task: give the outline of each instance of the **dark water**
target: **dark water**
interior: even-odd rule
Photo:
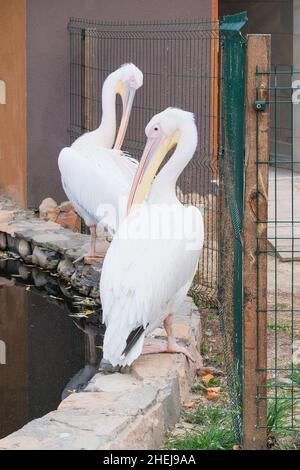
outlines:
[[[57,279],[46,272],[29,268],[17,261],[4,261],[0,259],[0,438],[20,428],[29,421],[57,408],[62,399],[72,391],[82,389],[87,382],[96,372],[100,359],[102,338],[99,307],[84,304],[86,299],[77,297],[69,286],[58,283]],[[87,315],[86,319],[81,315]],[[94,313],[90,314],[91,309]]]

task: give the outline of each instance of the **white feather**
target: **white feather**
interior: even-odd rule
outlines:
[[[125,208],[119,205],[122,201],[122,199],[127,200],[137,164],[120,151],[98,147],[98,149],[89,155],[89,158],[82,157],[75,149],[67,147],[60,152],[58,163],[61,174],[62,182],[64,190],[69,199],[73,203],[76,210],[88,226],[95,225],[100,222],[112,232],[116,231],[119,221],[119,216],[122,220],[125,214]],[[113,214],[107,212],[110,206]],[[116,217],[111,216],[115,214]]]

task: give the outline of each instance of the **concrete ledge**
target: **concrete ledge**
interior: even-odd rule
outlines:
[[[32,211],[18,208],[9,201],[0,201],[1,205],[0,214],[0,250],[15,253],[26,263],[53,272],[64,281],[70,283],[80,294],[91,297],[99,303],[99,283],[102,263],[95,265],[87,265],[82,262],[73,264],[74,260],[88,252],[90,240],[90,236],[69,230],[54,222],[37,218]],[[97,247],[99,251],[105,251],[109,244],[103,237],[98,237]]]
[[[25,425],[22,429],[0,440],[0,449],[62,450],[129,449],[158,449],[162,444],[166,432],[174,426],[179,418],[182,403],[186,400],[196,372],[196,365],[187,361],[183,355],[175,354],[155,354],[142,356],[124,373],[105,374],[97,373],[88,384],[84,392],[72,394],[60,403],[58,409]],[[199,348],[201,336],[200,317],[197,309],[190,298],[188,298],[176,320],[176,335],[181,342],[188,345],[191,351]],[[164,335],[163,329],[156,329],[151,336],[151,341],[160,341]]]

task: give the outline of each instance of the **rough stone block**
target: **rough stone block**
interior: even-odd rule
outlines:
[[[6,223],[12,221],[14,218],[14,212],[12,211],[5,210],[1,210],[0,213],[0,223]]]
[[[138,450],[159,449],[165,433],[164,418],[164,411],[161,403],[157,403],[154,407],[147,411],[145,415],[139,416],[124,431],[119,434],[115,440],[111,442],[109,446],[100,446],[99,449],[120,450]]]
[[[99,373],[94,376],[85,389],[85,391],[94,392],[120,392],[120,393],[131,390],[135,390],[136,388],[141,386],[141,381],[136,379],[130,374],[126,374],[116,373],[109,375],[104,375]]]
[[[94,411],[114,415],[136,415],[142,411],[144,411],[154,403],[156,399],[157,391],[149,385],[140,383],[142,384],[131,390],[126,391],[126,395],[122,392],[87,392],[72,394],[60,403],[58,410],[71,408],[76,410],[81,409],[96,410]]]

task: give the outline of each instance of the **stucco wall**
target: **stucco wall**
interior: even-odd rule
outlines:
[[[0,0],[0,80],[4,81],[6,85],[6,104],[0,104],[0,191],[4,191],[11,196],[21,204],[26,204],[26,107],[25,84],[25,0]]]
[[[30,206],[38,206],[42,198],[49,195],[60,200],[66,199],[61,187],[57,164],[57,157],[61,148],[69,144],[69,137],[67,131],[69,119],[69,48],[67,26],[70,17],[84,17],[89,19],[104,20],[164,19],[204,17],[210,17],[212,0],[151,0],[84,0],[27,0],[27,76],[28,108],[28,200]]]

